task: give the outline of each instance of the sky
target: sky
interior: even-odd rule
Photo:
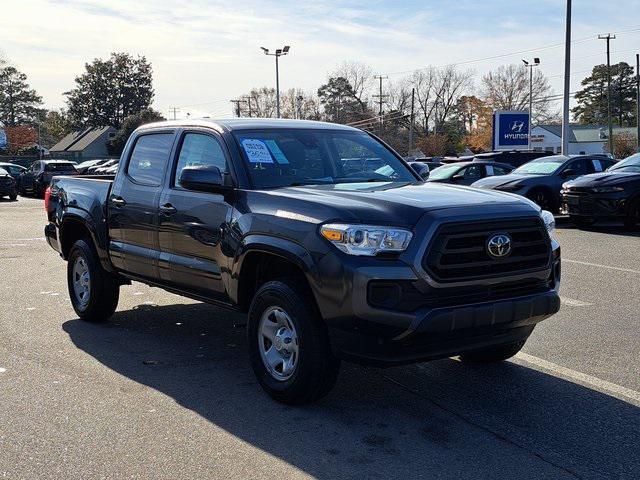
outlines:
[[[113,50],[146,56],[154,68],[155,108],[168,117],[172,107],[179,107],[178,115],[230,116],[232,109],[231,101],[254,87],[275,85],[274,59],[263,54],[259,47],[274,49],[290,44],[290,54],[280,60],[280,90],[298,87],[313,93],[327,79],[328,73],[345,60],[362,61],[393,81],[429,65],[460,64],[460,68],[475,70],[477,90],[481,75],[501,64],[520,63],[522,58],[541,57],[541,68],[557,94],[562,92],[565,1],[539,0],[502,1],[378,0],[251,1],[183,0],[179,2],[148,0],[1,0],[0,53],[27,75],[30,83],[43,98],[48,109],[65,106],[64,92],[74,87],[74,78],[84,72],[84,64],[98,57],[106,59]],[[606,62],[605,42],[596,38],[599,33],[616,32],[618,37],[611,42],[613,62],[635,63],[635,53],[640,51],[640,0],[592,1],[573,1],[572,92],[594,64]]]

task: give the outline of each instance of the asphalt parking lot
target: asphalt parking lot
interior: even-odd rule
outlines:
[[[45,216],[41,200],[20,198],[18,202],[0,201],[0,477],[12,479],[168,478],[449,478],[453,479],[506,478],[640,478],[640,234],[631,234],[614,225],[582,232],[561,221],[558,236],[564,253],[561,313],[538,326],[524,349],[515,359],[498,366],[466,366],[453,359],[383,370],[344,364],[336,390],[318,404],[302,408],[285,407],[267,398],[255,381],[247,357],[242,317],[137,283],[123,288],[118,311],[110,323],[96,325],[79,322],[67,298],[65,264],[43,240]]]

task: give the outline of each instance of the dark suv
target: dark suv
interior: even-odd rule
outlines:
[[[77,175],[78,173],[73,163],[65,160],[39,160],[32,163],[28,169],[20,175],[19,184],[20,195],[25,196],[28,194],[34,195],[38,197],[42,197],[46,188],[50,183],[51,179],[56,175]]]
[[[114,179],[55,177],[45,200],[50,222],[45,229],[46,240],[67,260],[67,280],[71,302],[78,316],[87,321],[106,320],[117,308],[120,285],[136,280],[202,301],[248,313],[248,353],[258,381],[271,396],[286,403],[310,402],[327,393],[335,382],[341,358],[382,367],[458,355],[467,362],[501,361],[519,352],[536,324],[559,310],[560,248],[553,235],[554,216],[517,196],[456,186],[424,183],[400,156],[368,133],[349,127],[318,122],[254,119],[150,123],[136,130],[128,141]]]

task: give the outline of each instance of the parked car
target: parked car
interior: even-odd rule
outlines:
[[[463,162],[444,165],[435,169],[431,172],[427,181],[463,185],[470,185],[480,179],[490,176],[497,176],[509,174],[513,169],[511,166],[494,162],[482,162],[472,161],[470,162]]]
[[[241,118],[221,121],[203,120],[152,123],[139,127],[128,141],[115,179],[54,177],[45,201],[49,221],[44,231],[48,242],[67,262],[68,289],[73,309],[83,321],[106,321],[117,308],[120,286],[135,279],[182,295],[246,313],[249,359],[261,386],[278,401],[296,404],[311,402],[329,392],[336,380],[341,359],[386,366],[460,355],[463,362],[498,362],[518,353],[536,324],[559,310],[560,250],[553,232],[553,216],[518,196],[423,182],[400,156],[368,133],[347,126],[308,121]],[[353,155],[361,155],[363,162],[355,162]]]
[[[563,183],[586,174],[600,172],[613,165],[614,161],[604,156],[591,155],[583,156],[571,156],[555,155],[536,159],[517,168],[507,175],[484,178],[473,183],[472,187],[515,193],[526,197],[538,204],[541,208],[555,213],[559,211],[560,201],[560,193]]]
[[[29,194],[42,197],[46,188],[50,183],[51,179],[56,175],[77,175],[78,173],[73,163],[65,160],[39,160],[32,163],[30,167],[26,171],[21,174],[19,182],[19,191],[22,196]]]
[[[533,150],[521,151],[514,151],[496,151],[477,154],[473,158],[479,161],[492,161],[510,165],[514,168],[519,167],[533,160],[544,157],[553,155],[552,152],[537,151]]]
[[[104,174],[107,169],[114,166],[117,166],[119,159],[111,159],[101,164],[88,168],[86,173],[92,175],[100,175]]]
[[[103,165],[111,159],[94,159],[92,160],[88,160],[81,163],[76,166],[76,170],[77,170],[79,174],[86,174],[89,168],[94,167],[99,167]]]
[[[3,168],[0,168],[0,198],[6,196],[13,200],[17,200],[17,186],[16,181],[10,174],[10,173]]]
[[[0,162],[0,167],[4,170],[10,175],[17,181],[22,173],[28,170],[23,166],[12,163],[6,162]]]
[[[640,227],[640,152],[612,165],[605,172],[586,175],[565,183],[562,192],[562,212],[568,214],[573,222],[579,226],[587,226],[602,220],[614,220],[623,221],[627,228],[632,229]]]

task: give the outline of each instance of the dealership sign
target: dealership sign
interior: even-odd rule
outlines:
[[[493,150],[527,150],[529,147],[528,130],[529,132],[529,114],[525,111],[495,111],[493,115]]]

